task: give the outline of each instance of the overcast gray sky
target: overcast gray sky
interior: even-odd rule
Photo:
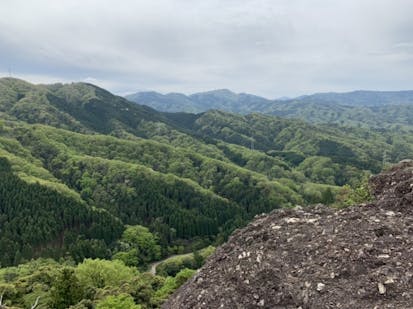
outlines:
[[[220,88],[228,88],[237,92],[248,92],[268,97],[291,96],[316,92],[367,89],[388,90],[413,89],[413,0],[141,0],[38,0],[34,1],[12,0],[0,0],[0,74],[5,77],[10,69],[13,76],[39,83],[78,81],[89,81],[119,94],[143,90],[190,93]]]

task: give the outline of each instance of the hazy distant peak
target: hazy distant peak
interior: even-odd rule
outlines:
[[[210,97],[229,98],[235,98],[239,95],[227,89],[216,89],[218,90],[214,90],[203,92],[201,92],[195,93],[189,96],[190,98],[205,97]]]
[[[232,91],[228,89],[224,88],[220,89],[216,89],[207,91],[198,92],[191,95],[202,94],[237,94]]]

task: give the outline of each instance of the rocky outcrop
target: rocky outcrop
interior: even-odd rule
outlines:
[[[164,308],[299,308],[413,308],[413,161],[403,161],[388,171],[372,178],[371,187],[376,201],[369,204],[355,206],[337,210],[321,205],[311,207],[277,210],[268,215],[259,217],[245,228],[235,232],[226,244],[220,247],[200,271],[165,303]]]

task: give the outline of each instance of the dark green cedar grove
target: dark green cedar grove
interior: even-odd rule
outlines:
[[[79,251],[79,244],[86,241],[90,247],[94,245],[93,240],[101,240],[96,243],[104,247],[118,238],[123,230],[122,222],[103,210],[93,209],[85,203],[59,193],[52,189],[35,183],[29,184],[12,174],[8,160],[0,157],[0,224],[1,228],[0,247],[1,254],[0,259],[1,265],[18,264],[22,260],[42,255],[59,256],[59,252],[68,251],[80,259],[85,257],[89,253]]]

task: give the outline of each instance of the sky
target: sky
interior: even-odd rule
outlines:
[[[0,0],[0,76],[13,76],[37,83],[83,81],[93,83],[117,94],[124,94],[147,90],[189,93],[225,88],[238,92],[245,92],[273,98],[331,91],[372,90],[400,90],[413,89],[413,0],[145,0],[38,0],[34,1],[14,0]]]

